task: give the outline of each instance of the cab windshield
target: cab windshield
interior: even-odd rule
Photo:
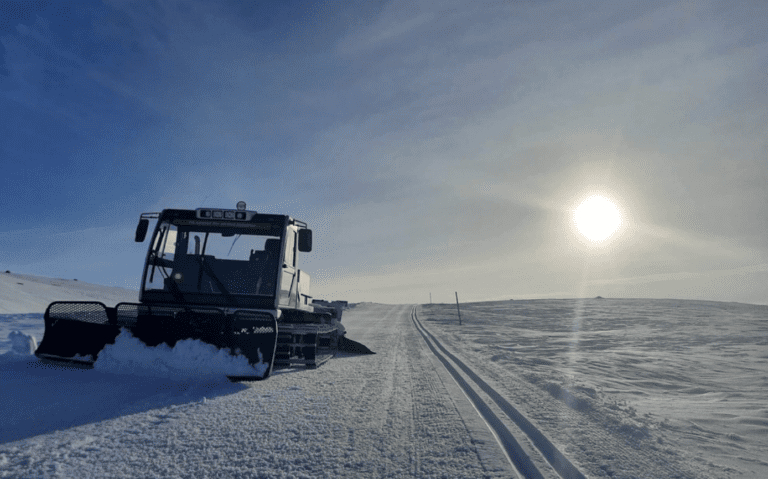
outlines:
[[[162,222],[153,238],[144,286],[144,290],[166,291],[178,296],[186,293],[229,294],[246,295],[275,296],[281,238],[270,228],[258,228],[258,226],[223,228],[216,226],[195,225],[188,222]]]

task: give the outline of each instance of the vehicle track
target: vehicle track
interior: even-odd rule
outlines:
[[[556,447],[543,433],[502,396],[484,381],[468,366],[445,348],[423,325],[418,319],[415,306],[411,311],[411,318],[416,328],[434,355],[438,358],[460,386],[495,435],[501,447],[513,465],[523,477],[533,479],[544,478],[546,473],[535,462],[541,463],[541,458],[545,459],[562,479],[586,479],[585,475],[578,470]],[[494,409],[499,410],[523,432],[534,446],[535,450],[524,447]],[[542,456],[536,461],[529,456],[532,451]],[[488,399],[484,400],[482,392]]]

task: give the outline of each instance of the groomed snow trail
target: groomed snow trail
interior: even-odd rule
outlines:
[[[234,385],[227,383],[160,382],[149,378],[123,377],[136,390],[144,382],[152,385],[152,393],[128,395],[123,387],[110,392],[112,386],[123,382],[120,376],[90,371],[66,371],[66,381],[51,381],[51,395],[17,394],[36,403],[33,407],[72,417],[70,424],[35,425],[36,435],[0,444],[0,478],[53,477],[166,477],[267,478],[454,477],[491,478],[516,476],[487,429],[422,339],[411,320],[411,306],[363,304],[345,313],[344,320],[349,337],[364,343],[378,354],[367,356],[339,356],[315,370],[278,370],[268,380]],[[48,379],[31,373],[35,363],[14,363],[0,373],[14,380],[15,388]],[[9,404],[4,407],[23,409],[25,404]],[[89,391],[100,394],[93,402]],[[90,408],[97,412],[92,416],[85,414]]]
[[[615,479],[662,478],[697,479],[701,478],[762,477],[748,474],[742,475],[728,466],[702,460],[685,448],[666,425],[647,415],[639,416],[633,408],[624,404],[601,400],[599,391],[585,385],[602,378],[596,377],[561,377],[556,362],[556,354],[547,321],[569,321],[565,310],[548,311],[549,304],[528,306],[522,301],[514,301],[517,308],[536,308],[531,317],[515,322],[494,316],[492,306],[484,303],[462,305],[463,327],[458,325],[455,305],[424,305],[417,308],[418,318],[442,345],[507,401],[540,431],[588,477],[610,477]],[[488,344],[516,342],[526,345],[532,332],[536,333],[538,349],[520,347],[520,354],[515,355],[515,362],[498,361],[510,355]],[[526,442],[524,436],[516,434],[522,445]],[[500,314],[512,316],[506,308]]]
[[[521,476],[527,479],[540,479],[557,476],[567,479],[585,479],[584,475],[546,436],[511,404],[460,359],[446,349],[435,336],[428,331],[419,320],[414,306],[412,313],[412,320],[431,350],[455,379],[478,412],[493,431],[500,446]],[[544,462],[549,463],[553,470],[549,471]]]

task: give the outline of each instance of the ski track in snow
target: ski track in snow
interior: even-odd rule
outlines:
[[[277,370],[267,381],[235,383],[213,378],[173,380],[45,365],[32,357],[10,354],[9,331],[18,330],[42,340],[42,314],[0,315],[0,469],[0,478],[63,477],[511,477],[515,475],[481,418],[412,323],[410,306],[362,304],[344,313],[348,336],[378,352],[372,356],[341,355],[315,370]],[[415,310],[420,324],[451,354],[506,401],[588,477],[638,478],[643,477],[711,478],[768,477],[768,464],[763,458],[768,445],[768,410],[763,399],[767,384],[768,306],[695,301],[610,299],[606,300],[547,300],[462,304],[463,325],[459,327],[454,305],[422,305]],[[544,478],[558,478],[527,433],[483,392],[478,392],[530,456]]]
[[[689,477],[693,478],[768,477],[768,463],[763,459],[768,446],[768,411],[763,400],[767,383],[768,307],[742,304],[669,300],[545,300],[466,304],[461,307],[463,326],[459,326],[455,305],[423,305],[418,316],[434,334],[555,441],[556,445],[591,477]]]
[[[546,477],[561,477],[565,479],[584,479],[585,477],[541,431],[474,371],[442,345],[419,321],[414,307],[412,314],[412,320],[433,353],[439,359],[454,378],[476,410],[483,418],[488,428],[492,430],[499,445],[520,475],[527,479],[542,479]],[[526,439],[532,443],[538,451],[530,447],[525,447],[521,441]],[[552,471],[548,470],[546,462],[552,467]]]

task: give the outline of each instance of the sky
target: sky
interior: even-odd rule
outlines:
[[[138,289],[147,244],[132,241],[139,214],[168,208],[233,207],[240,199],[259,212],[287,214],[307,222],[314,231],[314,250],[299,260],[311,277],[314,297],[390,303],[415,303],[460,301],[586,297],[651,297],[768,303],[768,3],[712,1],[352,2],[124,1],[89,2],[0,1],[0,269]],[[596,193],[612,200],[620,210],[620,230],[601,244],[588,241],[574,227],[574,211],[580,202]]]

